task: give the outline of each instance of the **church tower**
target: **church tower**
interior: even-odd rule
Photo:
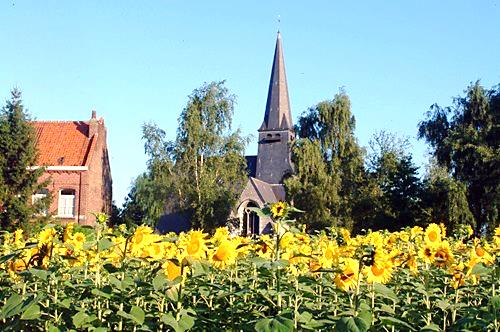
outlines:
[[[265,112],[264,120],[259,130],[258,150],[256,170],[256,178],[270,184],[278,184],[282,183],[283,177],[292,172],[290,144],[294,139],[293,126],[287,84],[281,34],[278,31],[271,75]]]

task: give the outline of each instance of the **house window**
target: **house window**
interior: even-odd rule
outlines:
[[[34,194],[32,196],[32,204],[34,205],[41,201],[48,196],[48,190],[44,188],[42,189],[41,189]],[[48,208],[46,205],[43,210],[40,211],[40,214],[43,215],[47,215],[48,213]]]
[[[70,218],[74,217],[75,197],[75,191],[70,189],[64,189],[59,192],[58,208],[58,217]]]

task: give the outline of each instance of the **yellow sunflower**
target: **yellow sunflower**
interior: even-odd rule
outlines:
[[[325,269],[331,268],[335,265],[337,265],[339,260],[340,255],[340,251],[339,248],[335,242],[331,241],[327,242],[329,243],[324,244],[318,261],[322,268],[327,268]]]
[[[294,234],[290,233],[286,233],[281,237],[280,242],[280,248],[285,249],[289,248],[290,247],[294,247],[295,243],[295,239]]]
[[[436,246],[441,242],[442,234],[442,230],[440,226],[436,224],[432,223],[426,228],[424,237],[425,243],[432,246]]]
[[[434,260],[434,255],[435,251],[434,247],[427,245],[425,245],[421,247],[418,253],[419,258],[424,262],[429,264],[433,262]]]
[[[434,254],[434,258],[433,262],[436,266],[441,267],[443,267],[448,266],[453,263],[454,259],[454,257],[449,244],[448,241],[442,241],[436,249]]]
[[[222,269],[229,265],[233,264],[235,261],[238,253],[235,245],[232,241],[228,240],[223,240],[217,248],[210,254],[209,259],[212,264],[217,268]]]
[[[273,217],[276,218],[284,216],[286,211],[287,206],[285,202],[281,201],[279,201],[271,206],[271,212]]]
[[[150,236],[153,232],[153,229],[147,226],[139,226],[135,231],[132,239],[132,243],[135,245],[140,245],[144,243],[142,242]]]
[[[350,231],[344,228],[341,228],[339,231],[342,238],[343,242],[348,245],[351,244],[352,241]]]
[[[214,234],[211,239],[212,242],[215,243],[229,238],[229,229],[226,227],[220,227],[218,228],[217,228]]]
[[[474,246],[470,251],[470,258],[475,264],[480,263],[482,263],[486,265],[491,265],[493,264],[495,260],[494,256],[493,256],[488,252],[490,248],[486,245],[481,245],[478,240],[476,240]]]
[[[13,272],[15,273],[20,272],[26,269],[26,263],[21,259],[17,259],[15,260],[11,260],[8,265],[9,267],[9,271]]]
[[[63,241],[66,241],[71,238],[71,236],[73,232],[74,227],[74,223],[73,222],[69,222],[65,227],[63,235]]]
[[[423,230],[422,227],[418,226],[415,226],[411,228],[410,233],[412,239],[417,237],[422,234],[423,234]]]
[[[375,282],[384,284],[388,282],[391,278],[394,265],[393,264],[391,254],[387,254],[381,249],[377,249],[373,255],[373,264],[363,267],[362,273],[367,277],[367,283],[373,283]]]
[[[458,263],[460,264],[455,264],[451,266],[450,271],[452,275],[450,282],[453,288],[456,289],[460,287],[461,286],[465,285],[465,281],[464,266],[463,262]]]
[[[21,229],[19,229],[14,232],[14,242],[19,242],[23,240],[23,230]]]
[[[257,256],[268,259],[271,259],[274,251],[273,247],[274,243],[268,234],[265,234],[260,236],[260,241],[255,244],[254,246],[254,250],[257,255]]]
[[[370,266],[365,266],[363,269],[363,273],[366,277],[368,283],[378,283],[385,284],[391,280],[392,274],[393,268],[392,270],[392,265],[390,260],[385,260],[381,261],[376,261]]]
[[[175,279],[181,275],[181,267],[170,260],[167,260],[162,266],[164,272],[166,277],[170,280],[174,280]]]
[[[418,273],[418,266],[416,256],[413,254],[409,254],[406,261],[405,266],[406,267],[410,270],[411,273],[416,274]]]
[[[162,259],[165,255],[165,247],[164,243],[153,243],[147,247],[148,252],[148,256],[152,259],[151,260],[157,261]]]
[[[446,225],[445,227],[444,223],[440,223],[439,226],[441,230],[441,238],[445,238],[446,236]]]
[[[500,248],[500,226],[496,228],[495,227],[494,236],[494,241],[496,245],[496,246]]]
[[[182,235],[179,242],[179,248],[183,249],[185,254],[195,259],[202,259],[206,258],[206,254],[207,248],[205,239],[207,235],[198,229],[197,231],[191,231],[187,234]]]
[[[81,232],[77,232],[73,234],[72,238],[75,242],[83,244],[86,240],[86,235]]]
[[[53,228],[47,228],[43,230],[38,234],[38,246],[40,247],[44,244],[46,244],[51,243],[53,239],[56,235],[57,233],[55,229]]]
[[[347,291],[356,287],[358,281],[359,263],[357,260],[350,258],[343,258],[340,265],[342,270],[341,272],[336,274],[334,281],[337,286],[342,290]]]

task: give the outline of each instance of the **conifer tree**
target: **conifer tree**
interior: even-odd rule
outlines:
[[[36,165],[37,153],[33,127],[29,123],[30,117],[22,105],[21,94],[20,90],[14,89],[11,93],[11,98],[2,109],[0,113],[0,229],[5,230],[12,230],[19,227],[28,228],[29,223],[36,214],[44,210],[48,203],[48,197],[41,202],[32,203],[32,195],[43,188],[47,183],[38,183],[39,178],[43,172],[42,168],[35,169],[31,168]]]
[[[408,139],[397,138],[394,134],[383,131],[375,134],[370,141],[370,152],[367,158],[368,174],[370,181],[376,189],[371,197],[372,211],[371,216],[364,220],[363,228],[378,229],[398,230],[406,226],[412,226],[421,222],[421,201],[422,185],[418,175],[418,169],[413,163],[411,154],[407,151],[411,149]]]

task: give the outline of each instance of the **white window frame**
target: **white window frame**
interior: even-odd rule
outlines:
[[[61,189],[60,191],[59,189],[58,202],[58,214],[57,216],[61,218],[74,218],[75,214],[75,205],[76,191],[73,189]],[[63,194],[63,192],[72,192],[72,194]]]

